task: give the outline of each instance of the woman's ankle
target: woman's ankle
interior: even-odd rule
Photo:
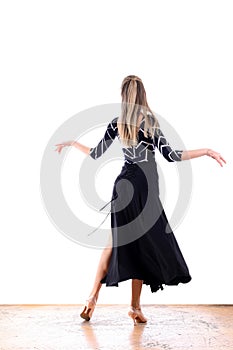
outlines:
[[[95,301],[96,302],[98,298],[98,294],[92,293],[91,293],[88,298],[89,299],[91,299]]]
[[[140,309],[141,307],[140,308],[140,303],[136,302],[131,302],[130,306],[136,309]]]

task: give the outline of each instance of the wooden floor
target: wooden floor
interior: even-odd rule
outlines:
[[[135,349],[196,350],[202,350],[206,349],[217,350],[233,350],[233,305],[142,305],[142,309],[148,320],[147,324],[134,326],[132,321],[127,314],[128,305],[97,305],[90,322],[82,320],[79,315],[82,309],[82,305],[0,305],[0,350],[29,350],[37,349],[52,350],[66,350],[97,349],[109,350],[114,349],[121,350]]]

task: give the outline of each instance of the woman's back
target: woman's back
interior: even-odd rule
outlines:
[[[159,133],[155,132],[154,137],[144,137],[144,129],[145,117],[139,119],[138,128],[138,142],[136,146],[126,147],[122,146],[122,150],[124,154],[125,161],[130,163],[147,162],[154,157],[155,152],[156,147],[168,162],[181,161],[182,150],[173,150],[166,139],[160,128]],[[118,117],[115,117],[108,125],[104,137],[100,141],[97,146],[90,149],[90,156],[94,159],[99,158],[107,149],[112,143],[116,136],[121,143],[120,137],[118,131],[117,123]],[[153,157],[150,156],[153,155]]]

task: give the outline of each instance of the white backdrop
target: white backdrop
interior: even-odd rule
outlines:
[[[9,1],[1,4],[0,18],[1,46],[1,162],[1,203],[0,269],[1,274],[0,303],[83,303],[90,292],[101,251],[84,247],[73,242],[61,234],[51,222],[44,209],[40,193],[40,169],[43,152],[52,134],[63,122],[80,111],[100,104],[120,102],[120,85],[126,75],[135,74],[143,79],[150,107],[175,127],[188,149],[208,147],[220,152],[228,162],[222,169],[212,158],[204,157],[192,160],[193,182],[192,200],[183,221],[174,232],[190,270],[192,281],[186,285],[166,286],[164,290],[152,294],[148,286],[143,286],[141,302],[150,304],[169,303],[232,303],[232,207],[232,126],[233,67],[232,37],[233,29],[231,1],[198,0],[194,2],[182,1],[117,1],[46,1],[37,2],[27,1]],[[103,286],[98,303],[130,303],[131,281],[120,282],[119,288]],[[76,167],[67,161],[67,169],[76,172],[69,175],[75,177],[85,154],[73,148],[68,160],[76,163]],[[103,128],[92,134],[92,139],[86,136],[79,140],[90,147],[95,146],[105,132]],[[173,165],[158,155],[158,162],[167,174],[168,187],[174,173]],[[168,219],[171,215],[174,193],[168,190],[165,206]],[[98,188],[108,177],[108,168],[97,181]],[[109,185],[105,194],[101,193],[106,201],[111,189]],[[72,197],[77,199],[79,195],[73,186]],[[65,192],[69,195],[67,187],[64,183]]]

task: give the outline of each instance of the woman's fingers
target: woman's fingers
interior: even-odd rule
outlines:
[[[54,146],[64,146],[68,144],[65,142],[63,143],[57,144]]]
[[[217,161],[221,166],[222,167],[223,166],[222,162],[225,162],[226,164],[226,162],[220,154],[218,154],[215,158]]]
[[[220,154],[215,152],[213,155],[213,157],[220,165],[221,167],[222,165],[222,164],[220,160]]]
[[[221,160],[226,164],[226,160],[220,155]]]
[[[217,162],[219,163],[221,167],[223,166],[219,158],[216,158]]]
[[[62,144],[56,144],[58,145],[54,145],[58,147],[54,150],[57,151],[59,152],[57,153],[61,153],[62,148],[63,150],[64,145]]]
[[[212,150],[209,150],[207,154],[217,161],[220,165],[221,167],[223,166],[222,162],[224,162],[226,165],[226,163],[225,159],[221,156],[221,154]]]
[[[54,150],[57,151],[59,152],[57,153],[61,153],[61,152],[63,148],[63,147],[67,146],[71,146],[71,144],[75,141],[65,141],[67,142],[58,143],[60,144],[55,144],[56,147],[57,145],[57,149]]]

